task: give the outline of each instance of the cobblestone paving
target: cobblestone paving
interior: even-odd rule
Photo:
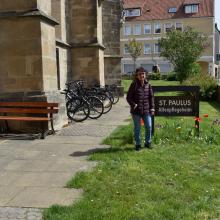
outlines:
[[[61,130],[58,135],[61,136],[85,136],[100,137],[107,136],[105,135],[111,133],[111,131],[116,127],[112,126],[99,125],[98,131],[97,133],[97,129],[94,129],[94,125],[89,125],[85,126],[84,124],[77,124],[77,126],[75,126],[74,122],[72,125],[64,129]]]
[[[0,207],[0,220],[42,220],[42,210],[38,209],[30,208],[20,208],[4,207]]]

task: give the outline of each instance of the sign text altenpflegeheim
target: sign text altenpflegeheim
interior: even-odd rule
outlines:
[[[191,96],[172,96],[168,97],[164,96],[156,96],[155,99],[155,105],[156,109],[155,110],[156,116],[190,116],[195,115],[195,99]]]

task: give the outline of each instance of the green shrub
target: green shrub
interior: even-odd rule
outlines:
[[[160,80],[161,78],[161,74],[159,73],[154,73],[151,75],[151,79],[154,80]]]
[[[177,81],[177,74],[174,72],[170,72],[169,74],[168,72],[167,79],[165,80],[170,81]]]
[[[217,88],[218,85],[216,80],[211,76],[208,74],[198,74],[200,75],[195,75],[190,77],[181,84],[185,85],[196,86],[200,86],[200,98],[203,100],[208,100],[213,99],[216,92]]]
[[[190,76],[199,75],[201,74],[201,66],[197,63],[196,62],[192,64],[191,67],[191,71]]]
[[[133,75],[122,75],[122,80],[132,80],[133,79]]]
[[[161,80],[167,80],[167,74],[165,73],[161,73]]]

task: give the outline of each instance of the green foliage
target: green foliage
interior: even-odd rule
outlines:
[[[207,45],[206,40],[207,42],[207,37],[203,35],[189,27],[183,31],[173,30],[167,33],[166,37],[163,38],[159,40],[159,43],[161,47],[161,56],[166,57],[174,66],[175,71],[177,74],[178,80],[181,82],[189,77],[192,73],[194,68],[194,64],[198,59]]]
[[[129,41],[128,48],[130,56],[134,59],[136,59],[141,55],[143,48],[142,43],[137,42],[135,39],[133,39]]]
[[[200,96],[202,100],[210,100],[215,97],[214,96],[214,95],[217,89],[217,82],[213,77],[208,74],[201,74],[199,75],[195,75],[190,77],[182,83],[184,84],[182,85],[199,86],[200,86]]]
[[[130,40],[128,45],[126,46],[128,46],[128,50],[130,55],[133,59],[134,65],[134,73],[136,69],[136,60],[142,53],[143,47],[142,43],[138,42],[134,39],[133,39],[131,40]]]
[[[153,139],[153,141],[156,145],[161,146],[165,144],[174,144],[176,143],[183,144],[187,142],[193,144],[219,145],[220,143],[220,131],[219,126],[216,126],[211,123],[209,124],[205,122],[205,118],[202,118],[202,123],[204,122],[207,124],[201,124],[200,133],[199,137],[198,134],[198,130],[194,125],[194,120],[190,121],[184,118],[181,119],[169,120],[169,122],[164,122],[156,124],[156,128],[155,135]],[[207,121],[208,123],[208,118]]]
[[[190,76],[199,75],[201,74],[201,66],[197,63],[193,63],[190,68],[191,70]]]
[[[177,74],[175,72],[171,72],[169,73],[168,74],[166,80],[169,81],[177,81]]]
[[[159,73],[155,73],[151,74],[150,79],[153,80],[160,80],[161,78],[161,74],[158,72]]]

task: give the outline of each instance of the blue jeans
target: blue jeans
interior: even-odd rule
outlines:
[[[134,124],[134,133],[135,141],[136,145],[141,145],[141,127],[141,119],[143,119],[145,127],[145,144],[149,144],[151,143],[152,129],[152,121],[151,116],[150,114],[140,115],[132,114],[132,116]]]

